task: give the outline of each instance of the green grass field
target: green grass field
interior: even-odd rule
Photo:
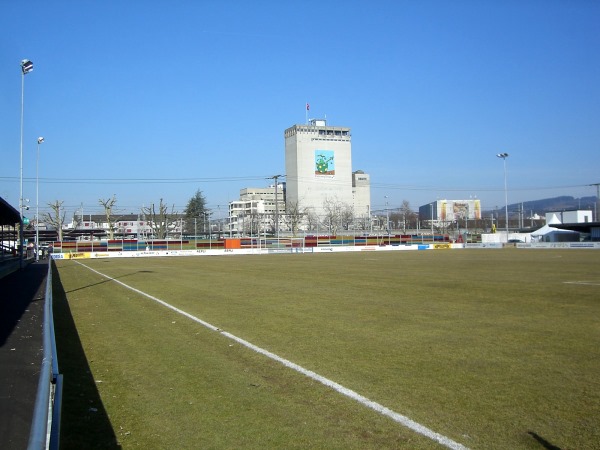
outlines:
[[[213,325],[317,373],[470,448],[544,448],[583,449],[600,448],[600,252],[591,250],[454,250],[164,258],[140,258],[58,261],[54,287],[55,321],[60,366],[65,382],[61,448],[304,448],[331,449],[440,448],[437,443],[320,384],[80,265],[85,265],[166,302]]]

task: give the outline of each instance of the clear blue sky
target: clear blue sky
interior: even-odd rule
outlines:
[[[21,84],[20,60],[31,59],[36,68],[25,77],[24,194],[35,205],[36,138],[45,136],[40,153],[40,206],[61,199],[70,214],[83,203],[84,213],[101,212],[97,199],[117,196],[117,211],[138,213],[142,206],[163,201],[181,211],[198,188],[205,194],[210,208],[225,210],[227,202],[238,198],[240,188],[268,186],[266,177],[284,173],[284,129],[305,121],[305,103],[310,102],[310,117],[327,118],[329,124],[352,128],[353,168],[371,174],[373,210],[384,206],[386,195],[391,208],[408,200],[414,209],[435,199],[481,198],[484,210],[504,205],[503,163],[495,154],[507,151],[509,204],[559,195],[594,196],[596,189],[585,185],[600,183],[600,2],[593,0],[323,1],[121,1],[1,0],[0,5],[0,196],[18,206]]]

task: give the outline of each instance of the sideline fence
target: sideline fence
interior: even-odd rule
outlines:
[[[52,269],[54,262],[50,259],[48,263],[48,273],[46,281],[43,329],[43,355],[34,410],[28,446],[28,450],[35,450],[46,449],[55,450],[59,449],[60,433],[60,418],[61,414],[63,377],[59,374],[53,316],[52,275]]]
[[[448,235],[397,235],[373,235],[365,236],[343,235],[308,235],[300,237],[252,237],[205,239],[185,239],[151,240],[123,239],[92,241],[69,241],[55,242],[53,246],[53,253],[80,253],[84,252],[93,253],[140,251],[169,251],[186,250],[259,249],[306,248],[325,246],[383,246],[390,245],[394,246],[439,243],[447,243],[451,241]]]

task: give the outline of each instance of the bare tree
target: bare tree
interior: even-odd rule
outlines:
[[[353,208],[351,205],[347,204],[342,204],[341,211],[341,220],[342,228],[347,231],[351,229],[350,228],[354,221],[354,213]]]
[[[248,236],[260,236],[261,230],[261,215],[255,211],[243,215],[243,228],[245,233],[248,233]]]
[[[409,201],[403,199],[402,206],[400,207],[400,211],[402,215],[403,232],[406,232],[407,224],[410,228],[411,219],[413,218],[414,214],[410,206],[410,205]]]
[[[318,227],[319,220],[318,216],[314,210],[314,209],[310,208],[306,208],[304,212],[309,231],[310,230],[316,230]]]
[[[389,217],[392,230],[393,229],[402,229],[405,234],[407,228],[411,228],[411,224],[414,224],[415,220],[415,213],[411,210],[410,204],[407,200],[403,200],[401,207],[390,213]]]
[[[359,217],[357,217],[355,222],[358,228],[357,229],[361,230],[366,231],[370,229],[370,223],[371,219],[369,215],[367,214],[366,214]]]
[[[323,203],[323,208],[324,212],[323,223],[328,228],[331,235],[336,235],[339,227],[341,223],[344,207],[343,203],[336,198],[326,197]]]
[[[108,237],[110,240],[114,239],[115,223],[112,215],[112,211],[114,206],[116,202],[116,197],[114,194],[113,197],[109,199],[103,200],[105,199],[99,199],[99,203],[103,206],[105,211],[106,221],[108,229]]]
[[[149,224],[153,231],[155,238],[160,239],[166,239],[169,223],[174,214],[174,204],[171,208],[171,213],[168,212],[168,206],[164,203],[161,197],[157,212],[154,202],[148,207],[141,208],[146,216]]]
[[[58,237],[58,241],[63,241],[63,235],[62,231],[65,220],[65,213],[64,209],[61,215],[61,208],[64,202],[56,200],[54,203],[49,203],[48,206],[52,209],[52,213],[44,213],[45,220],[48,224],[56,229]]]
[[[292,232],[293,236],[296,236],[299,226],[303,219],[306,214],[302,207],[300,202],[298,200],[294,201],[286,202],[286,216],[289,223],[290,228]]]
[[[267,232],[273,235],[277,234],[276,233],[275,220],[275,213],[265,213],[263,216],[263,222]]]

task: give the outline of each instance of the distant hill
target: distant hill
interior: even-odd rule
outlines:
[[[570,196],[561,196],[552,198],[538,200],[528,201],[522,203],[508,204],[509,213],[520,211],[522,206],[526,216],[533,214],[543,215],[548,212],[559,211],[586,210],[590,210],[594,211],[597,199],[597,196],[592,196],[577,198]],[[491,210],[495,212],[500,212],[504,211],[504,207],[499,207]]]

